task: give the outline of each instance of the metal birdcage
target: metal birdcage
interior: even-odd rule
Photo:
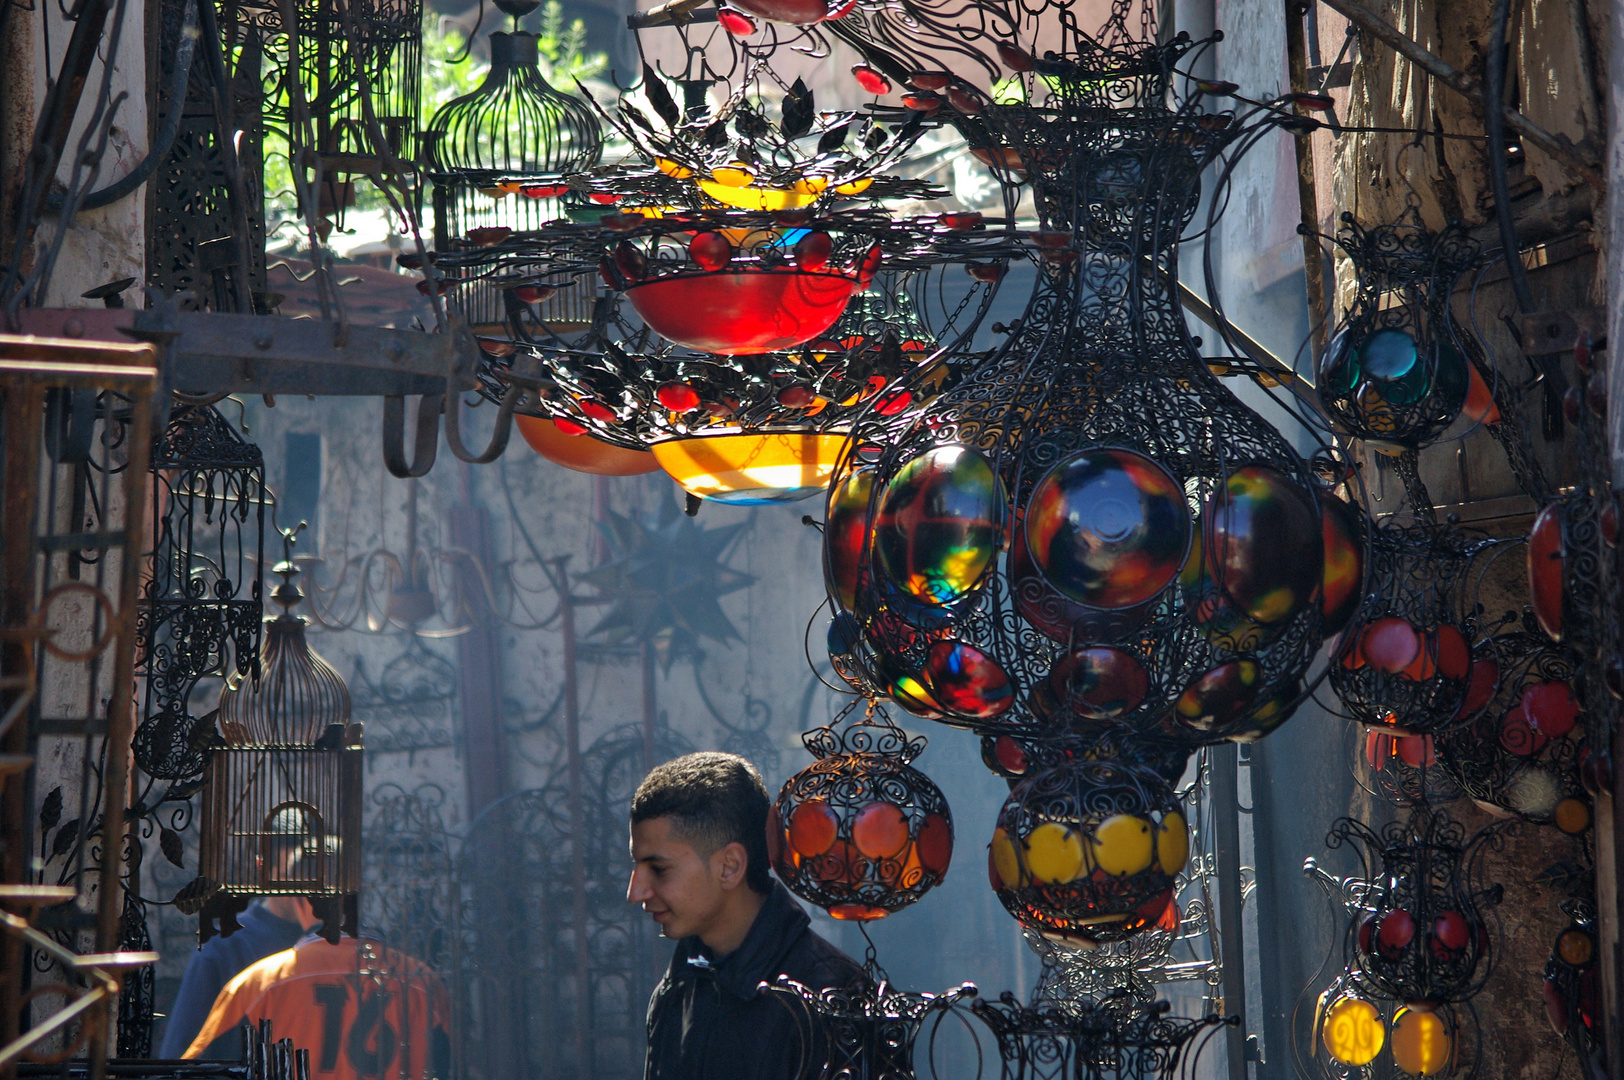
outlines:
[[[505,0],[497,6],[514,17],[515,30],[490,34],[491,66],[479,88],[444,105],[435,113],[422,137],[433,190],[436,250],[444,252],[455,247],[477,229],[531,230],[561,215],[562,184],[526,186],[520,191],[505,179],[517,175],[561,178],[596,165],[604,142],[601,126],[585,102],[550,85],[540,67],[539,35],[517,29],[518,19],[537,6],[527,0]],[[500,291],[477,279],[450,293],[451,305],[476,327],[503,323],[506,314]],[[586,325],[590,321],[594,297],[586,290],[566,290],[545,304],[544,321],[556,324]]]
[[[284,579],[271,596],[284,612],[266,623],[259,678],[238,677],[222,691],[217,717],[221,743],[207,751],[207,792],[203,806],[200,873],[220,888],[203,910],[202,937],[212,936],[211,919],[221,916],[223,932],[235,929],[234,916],[253,895],[309,896],[330,940],[336,940],[341,919],[353,934],[361,879],[362,750],[360,725],[350,724],[350,696],[342,679],[304,640],[305,619],[291,613],[303,596],[291,579],[298,573],[291,559],[292,531],[285,532],[286,556],[273,570]]]

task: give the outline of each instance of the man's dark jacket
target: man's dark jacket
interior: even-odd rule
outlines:
[[[816,1067],[805,1046],[806,1011],[794,1008],[778,993],[756,991],[761,982],[774,983],[782,974],[814,990],[858,985],[864,972],[855,962],[811,930],[809,917],[777,881],[740,947],[718,961],[698,937],[683,938],[675,948],[669,970],[652,995],[648,1015],[649,1041],[645,1080],[794,1080],[810,1065]]]

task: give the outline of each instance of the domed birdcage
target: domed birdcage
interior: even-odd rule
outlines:
[[[532,230],[562,213],[563,178],[594,166],[600,157],[604,137],[600,123],[584,101],[550,85],[540,67],[539,35],[519,29],[519,20],[536,9],[540,0],[498,0],[498,8],[514,18],[514,30],[489,35],[490,67],[480,87],[445,104],[433,115],[422,138],[433,191],[435,251],[442,253],[485,243],[514,231]],[[500,292],[477,279],[448,292],[448,302],[479,330],[499,333],[506,316]],[[593,296],[585,289],[558,294],[545,305],[544,321],[553,324],[584,324],[590,321]],[[520,185],[507,179],[520,174],[557,182]],[[460,273],[447,266],[448,277],[456,281]]]
[[[325,924],[322,932],[335,941],[340,929],[355,931],[361,876],[362,747],[360,725],[351,723],[351,701],[345,682],[305,641],[306,621],[291,611],[304,597],[292,580],[298,572],[290,556],[295,530],[284,532],[285,558],[272,569],[284,579],[270,596],[284,611],[266,622],[259,678],[237,677],[222,691],[217,714],[218,744],[207,750],[199,874],[218,888],[202,907],[201,937],[212,937],[214,917],[225,934],[236,928],[234,917],[254,895],[306,895]]]

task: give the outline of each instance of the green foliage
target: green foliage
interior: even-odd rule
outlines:
[[[469,55],[468,38],[461,26],[443,22],[425,7],[421,49],[420,120],[425,127],[436,111],[455,98],[474,92],[485,78],[490,66]],[[559,0],[547,0],[529,29],[539,35],[538,48],[543,76],[563,92],[573,92],[576,78],[586,79],[605,71],[608,64],[606,53],[586,51],[586,26],[579,18],[566,24]],[[279,240],[304,243],[284,131],[267,129],[265,138],[264,187],[268,225],[287,223],[270,242],[274,248]],[[389,203],[366,178],[356,177],[354,211],[385,210]]]

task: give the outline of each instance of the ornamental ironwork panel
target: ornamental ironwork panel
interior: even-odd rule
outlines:
[[[204,676],[257,672],[261,631],[266,488],[261,449],[245,441],[212,405],[179,410],[152,449],[152,511],[155,539],[137,627],[140,645],[138,673],[145,676],[142,718],[133,743],[138,765],[152,777],[175,780],[196,777],[203,772],[203,753],[194,736],[198,721],[190,711],[192,694]]]

